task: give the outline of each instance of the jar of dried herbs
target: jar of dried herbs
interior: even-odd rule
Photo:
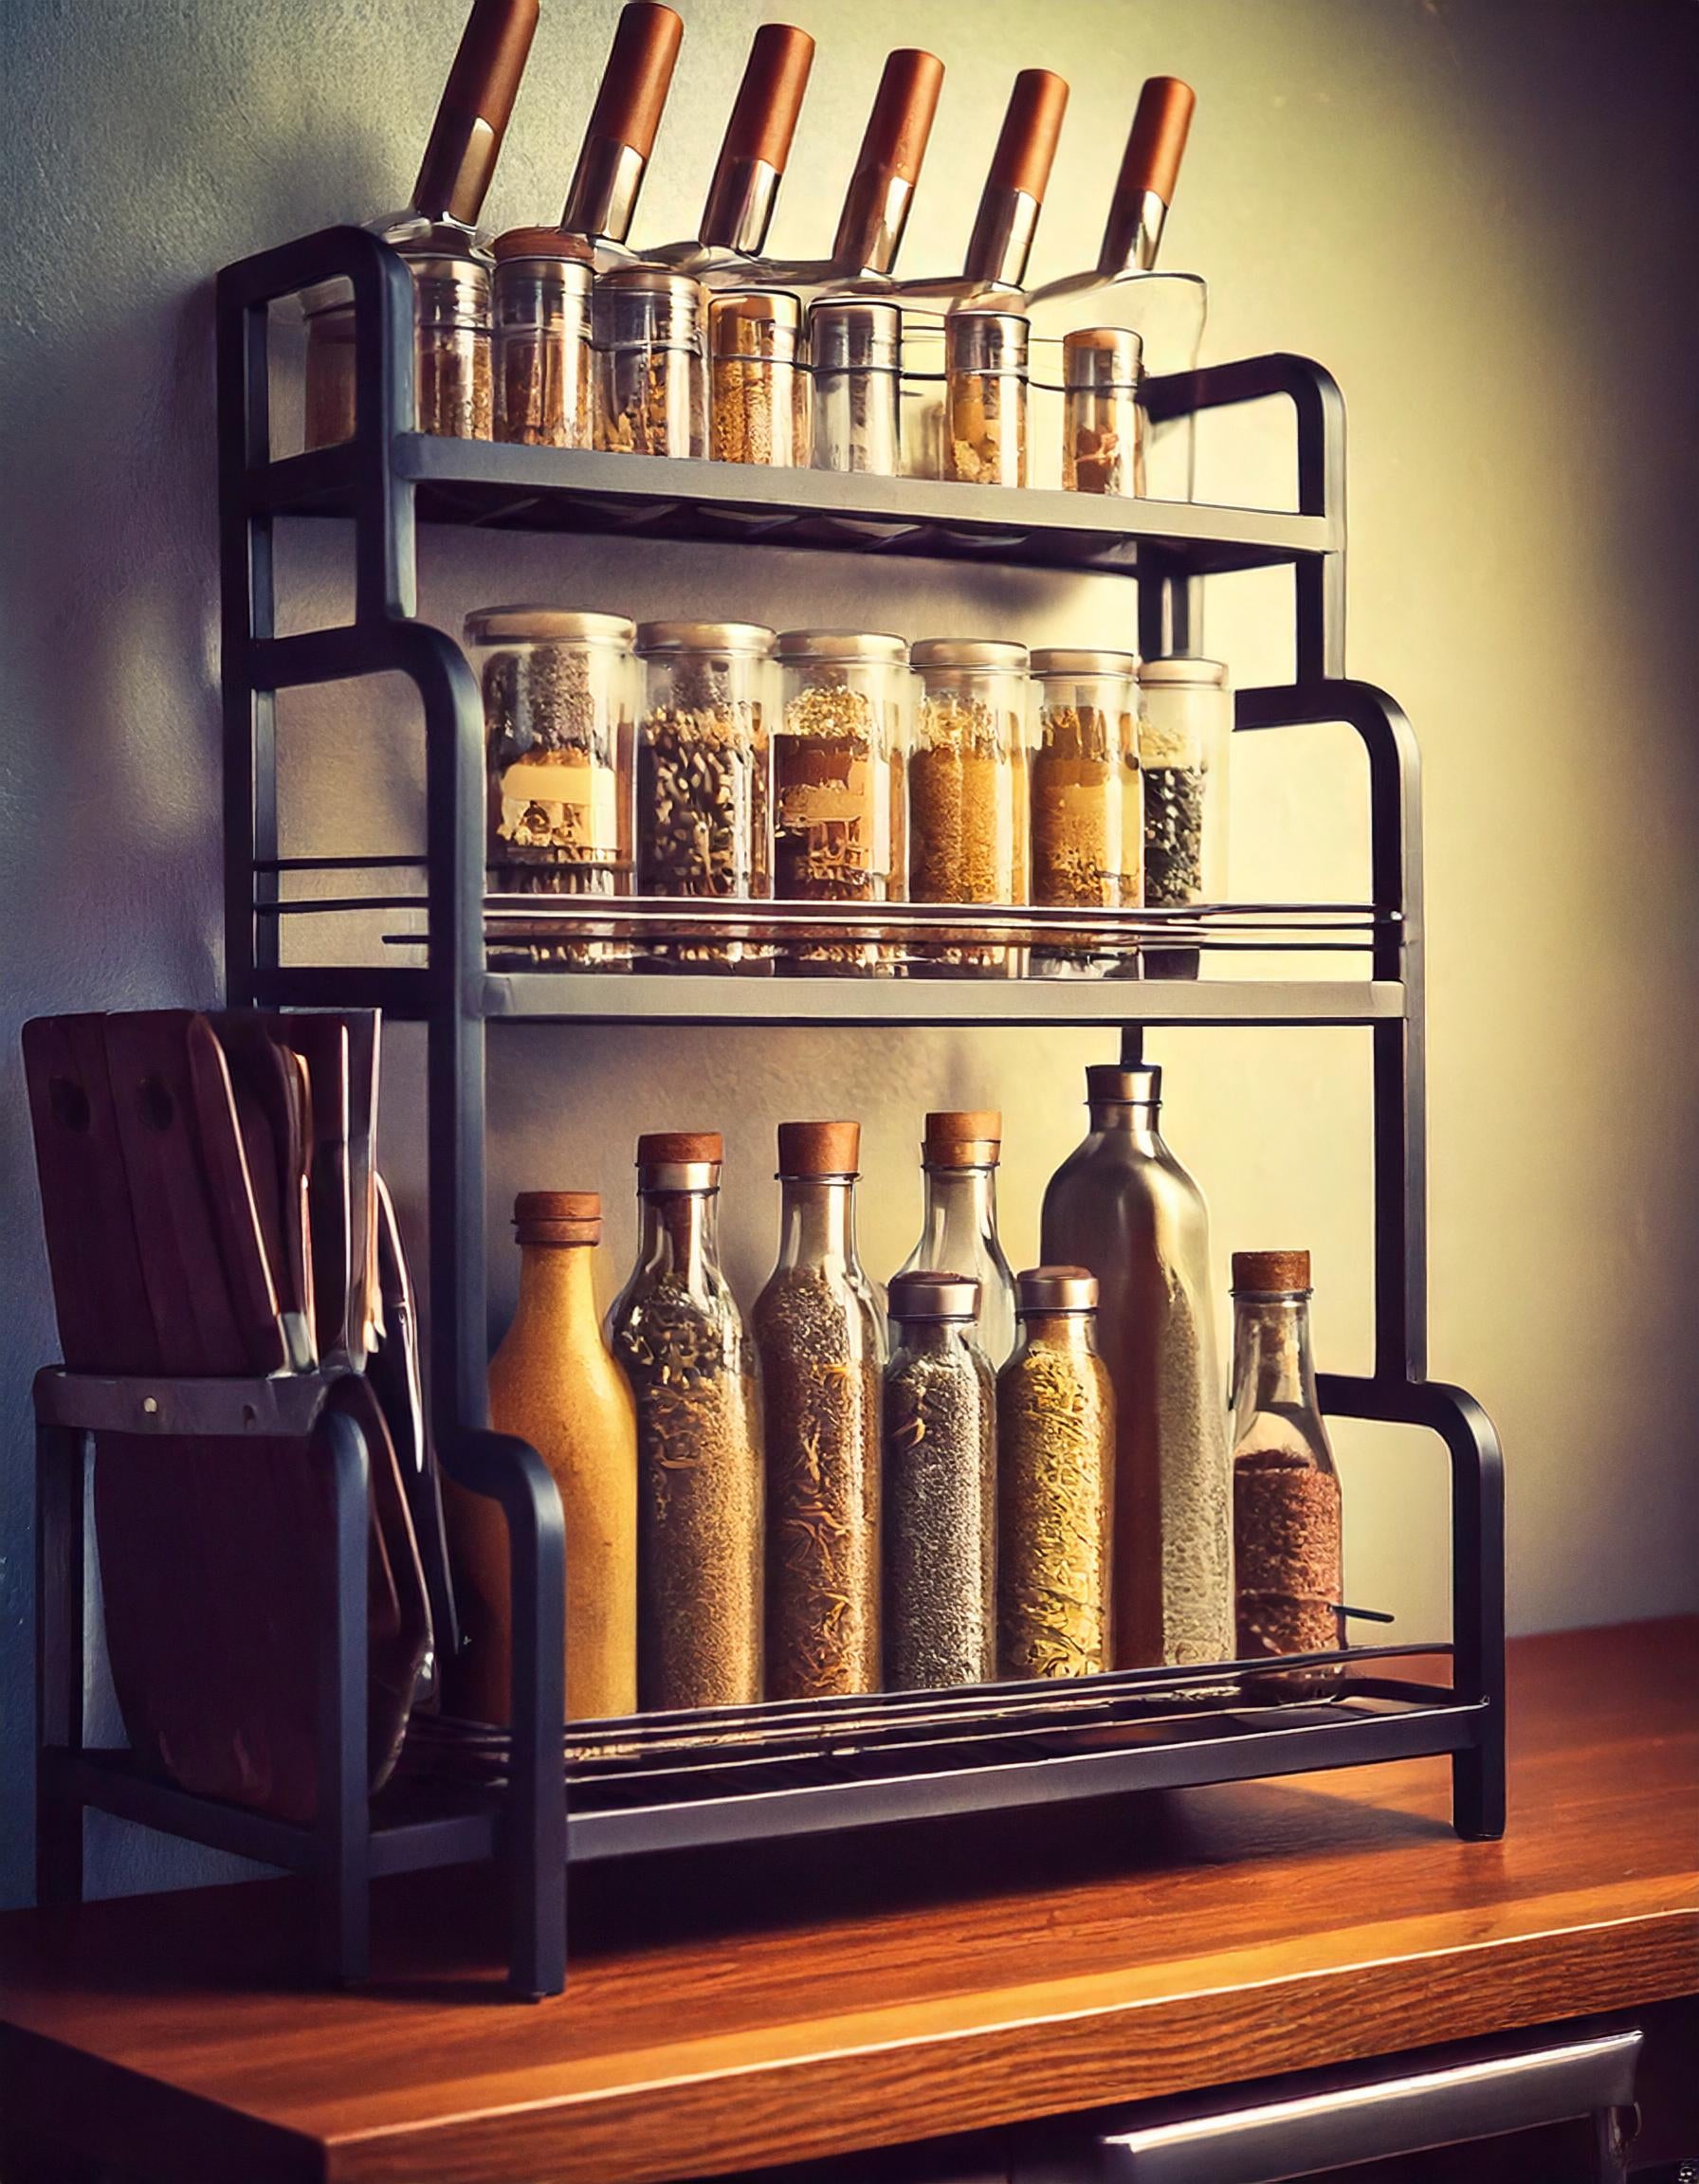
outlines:
[[[494,430],[490,276],[487,261],[457,228],[425,228],[405,242],[394,240],[412,275],[414,317],[414,428],[424,433],[489,440]],[[339,280],[304,294],[306,327],[304,445],[310,449],[346,441],[356,429],[356,312],[347,282]]]
[[[1131,653],[1048,648],[1032,655],[1035,722],[1030,755],[1030,892],[1033,905],[1095,910],[1132,910],[1142,905],[1143,826],[1139,754],[1137,660]],[[1059,931],[1033,953],[1033,968],[1049,972],[1087,973],[1132,967],[1085,930],[1076,935]]]
[[[1063,339],[1064,413],[1063,482],[1065,489],[1110,496],[1134,496],[1143,491],[1142,413],[1139,401],[1142,349],[1141,336],[1126,327],[1096,327],[1070,332]]]
[[[467,616],[464,636],[484,687],[488,779],[488,860],[492,888],[502,894],[612,898],[630,895],[633,876],[632,752],[632,623],[617,616],[521,606],[486,608]],[[532,950],[537,958],[602,968],[630,960],[630,943],[615,940],[611,929],[585,926]]]
[[[738,623],[653,622],[638,626],[636,649],[643,664],[645,690],[637,740],[637,875],[639,895],[735,902],[770,895],[770,810],[769,690],[773,631]],[[652,941],[648,956],[659,965],[747,969],[770,960],[770,949],[683,919],[677,933]]]
[[[822,470],[896,477],[901,467],[900,391],[903,314],[894,302],[828,300],[816,302],[809,312],[809,365],[812,377],[812,464]]]
[[[944,320],[946,385],[945,394],[944,477],[959,482],[1021,486],[1027,482],[1027,319],[1015,314],[986,311],[954,311]]]
[[[601,450],[669,457],[703,457],[707,445],[703,318],[703,292],[693,278],[630,264],[605,271],[594,282],[593,308],[596,359],[596,445]]]
[[[1236,1252],[1233,1259],[1234,1310],[1233,1484],[1237,1657],[1242,1660],[1332,1651],[1343,1647],[1343,1540],[1340,1483],[1319,1402],[1309,1337],[1310,1266],[1307,1251]],[[1337,1664],[1256,1678],[1252,1688],[1270,1698],[1300,1698],[1326,1691],[1343,1672]]]
[[[493,305],[497,391],[495,434],[502,442],[584,449],[592,445],[592,268],[586,245],[557,229],[510,229],[495,241]]]
[[[609,1317],[610,1345],[630,1382],[636,1406],[638,1484],[638,1688],[641,1707],[663,1710],[752,1703],[761,1696],[763,1511],[760,1407],[756,1354],[720,1264],[717,1211],[724,1146],[718,1133],[662,1133],[642,1136],[637,1146],[640,1235],[635,1267]]]
[[[938,640],[919,642],[909,653],[919,684],[915,722],[907,766],[908,900],[914,902],[1021,906],[1027,900],[1028,774],[1025,732],[1029,657],[1025,646],[1001,641]],[[1019,948],[973,940],[971,919],[943,937],[914,942],[915,962],[936,969],[1017,974],[1025,961]]]
[[[941,1688],[990,1682],[995,1675],[996,1472],[996,1376],[977,1340],[978,1283],[951,1273],[909,1273],[894,1278],[888,1290],[892,1353],[884,1382],[884,1636],[886,1688]]]
[[[901,887],[900,793],[908,651],[899,636],[831,630],[781,632],[776,643],[781,702],[773,736],[773,895],[778,901],[833,903],[884,903]],[[824,937],[799,930],[782,950],[784,960],[796,968],[878,972],[894,968],[893,951],[877,940]]]
[[[711,298],[708,318],[711,388],[710,450],[713,460],[790,467],[803,460],[806,374],[797,369],[801,318],[797,297],[781,291],[723,292]]]
[[[867,1693],[880,1688],[880,1441],[884,1341],[878,1303],[857,1258],[853,1195],[859,1157],[859,1124],[837,1121],[781,1124],[777,1130],[782,1233],[777,1262],[752,1312],[752,1325],[761,1374],[765,1440],[767,1695],[777,1700]]]
[[[1113,1390],[1095,1340],[1098,1282],[1082,1267],[1028,1269],[1017,1277],[1018,1346],[998,1376],[998,1669],[1004,1679],[1087,1676],[1110,1667],[1110,1567],[1115,1425]]]
[[[1143,795],[1146,905],[1159,908],[1222,901],[1227,895],[1228,763],[1234,707],[1227,669],[1221,664],[1201,659],[1178,657],[1144,662],[1140,668],[1141,708],[1140,751]]]

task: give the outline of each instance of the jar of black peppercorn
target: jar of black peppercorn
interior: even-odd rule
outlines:
[[[1199,658],[1175,657],[1143,662],[1140,668],[1141,714],[1139,747],[1142,785],[1145,849],[1144,901],[1151,908],[1223,901],[1227,894],[1228,772],[1234,706],[1226,666]]]

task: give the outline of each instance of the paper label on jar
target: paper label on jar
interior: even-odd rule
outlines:
[[[616,851],[618,837],[616,775],[612,768],[594,764],[585,754],[573,753],[549,761],[521,760],[505,768],[500,777],[500,838],[520,845],[593,846],[612,855]]]

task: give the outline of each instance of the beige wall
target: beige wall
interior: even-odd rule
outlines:
[[[1048,64],[1076,86],[1036,271],[1067,270],[1091,255],[1140,77],[1159,68],[1189,77],[1201,101],[1169,251],[1213,282],[1212,357],[1289,347],[1327,360],[1345,389],[1352,427],[1351,669],[1401,698],[1426,755],[1432,946],[1434,1370],[1476,1391],[1503,1427],[1511,1472],[1512,1624],[1525,1629],[1699,1606],[1692,1440],[1681,1387],[1694,1280],[1692,426],[1691,129],[1696,15],[1678,0],[1108,0],[828,9],[797,3],[823,46],[774,243],[787,253],[821,246],[884,48],[930,41],[950,73],[905,259],[910,271],[948,268],[958,257],[1012,70]],[[228,258],[404,196],[456,25],[451,0],[192,0],[184,8],[16,0],[7,136],[12,271],[0,333],[10,573],[0,788],[0,920],[9,970],[0,1113],[12,1195],[1,1232],[0,1780],[19,1786],[28,1730],[27,1373],[52,1350],[16,1065],[15,1021],[35,1010],[214,999],[217,993],[215,610],[208,276]],[[913,1148],[926,1105],[1001,1103],[1008,1119],[1005,1225],[1012,1256],[1031,1258],[1041,1182],[1078,1134],[1081,1066],[1111,1051],[1109,1035],[530,1032],[498,1033],[492,1066],[492,1225],[500,1307],[511,1292],[502,1200],[522,1183],[600,1186],[616,1208],[611,1260],[627,1251],[630,1135],[663,1122],[725,1127],[729,1259],[747,1289],[773,1247],[772,1126],[779,1117],[850,1111],[867,1123],[864,1247],[881,1275],[908,1248],[918,1210]],[[1160,1033],[1173,1140],[1211,1192],[1217,1246],[1310,1244],[1324,1361],[1353,1370],[1367,1359],[1366,1043],[1359,1034]],[[1005,630],[1044,643],[1129,633],[1130,595],[1117,584],[720,553],[454,536],[428,542],[423,609],[448,625],[492,597],[937,630]],[[1361,889],[1362,785],[1348,737],[1323,730],[1242,752],[1234,806],[1241,888],[1320,895]],[[1424,1635],[1445,1616],[1443,1463],[1416,1440],[1344,1430],[1351,1593]],[[404,839],[417,774],[405,705],[295,705],[292,824],[329,848]],[[500,225],[554,211],[615,9],[549,0],[492,208]],[[640,219],[651,240],[687,231],[758,7],[694,0],[677,90]],[[1278,584],[1223,587],[1210,632],[1246,682],[1282,672]],[[392,1163],[416,1203],[416,1044],[397,1039],[390,1062]],[[15,1791],[0,1808],[0,1900],[27,1889],[27,1812]],[[317,534],[289,547],[308,601],[334,601],[335,541]],[[1268,442],[1221,450],[1208,482],[1275,474]],[[100,1870],[118,1884],[159,1867],[115,1845]]]

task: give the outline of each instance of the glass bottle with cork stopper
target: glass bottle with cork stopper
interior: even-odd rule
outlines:
[[[509,229],[494,242],[495,438],[505,443],[575,448],[590,447],[594,439],[592,316],[593,270],[586,244],[555,228]]]
[[[921,1237],[895,1279],[913,1273],[957,1270],[980,1283],[978,1320],[981,1343],[995,1370],[1007,1361],[1015,1340],[1015,1289],[1014,1276],[998,1236],[996,1183],[1002,1134],[1002,1116],[998,1111],[937,1111],[926,1114],[922,1156],[924,1194]]]
[[[566,1540],[565,1674],[569,1720],[631,1715],[637,1707],[637,1448],[632,1392],[604,1341],[594,1289],[594,1257],[602,1236],[601,1199],[594,1192],[539,1191],[519,1193],[513,1213],[521,1268],[516,1314],[490,1364],[491,1425],[529,1443],[542,1459],[562,1495]],[[505,1522],[495,1502],[445,1483],[466,1643],[449,1673],[450,1696],[456,1710],[497,1724],[509,1719],[512,1664],[509,1550]]]
[[[880,1688],[880,1426],[884,1344],[879,1308],[857,1254],[853,1213],[861,1131],[854,1121],[792,1122],[777,1127],[782,1235],[776,1265],[754,1307],[751,1324],[761,1371],[765,1444],[767,1696],[783,1700],[862,1693]]]
[[[636,1407],[638,1486],[638,1690],[646,1711],[754,1703],[761,1696],[763,1518],[761,1420],[756,1354],[719,1258],[719,1201],[724,1144],[717,1132],[644,1134],[636,1146],[641,1234],[633,1271],[609,1315],[610,1347],[630,1382]]]
[[[1234,1307],[1233,1471],[1237,1657],[1244,1660],[1336,1650],[1344,1645],[1341,1487],[1317,1392],[1310,1337],[1310,1260],[1307,1250],[1238,1252],[1232,1258]],[[1252,1688],[1270,1697],[1299,1697],[1324,1690],[1343,1673],[1332,1665],[1259,1678]]]

